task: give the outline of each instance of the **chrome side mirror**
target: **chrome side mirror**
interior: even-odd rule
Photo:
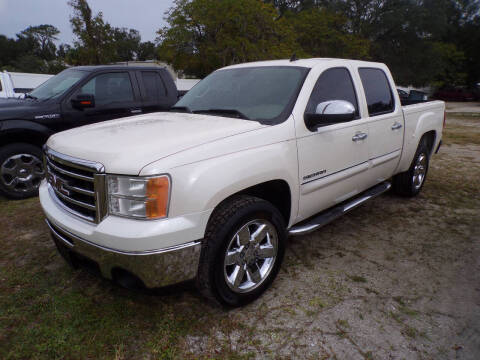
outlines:
[[[305,122],[308,128],[312,130],[322,126],[351,121],[351,120],[355,119],[356,111],[353,104],[344,100],[331,100],[318,104],[314,113],[305,113]]]

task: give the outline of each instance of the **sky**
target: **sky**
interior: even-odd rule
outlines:
[[[0,33],[9,37],[15,37],[15,35],[31,25],[50,24],[56,26],[60,31],[58,43],[67,43],[72,44],[74,39],[69,21],[72,11],[71,7],[67,4],[69,0],[0,0]],[[165,25],[164,12],[172,6],[174,0],[87,0],[95,15],[99,11],[103,12],[104,21],[109,22],[112,26],[132,28],[139,30],[143,41],[153,41],[156,37],[156,31]]]

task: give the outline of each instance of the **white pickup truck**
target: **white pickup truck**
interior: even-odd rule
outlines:
[[[10,72],[4,71],[0,73],[0,98],[23,98],[25,94],[31,91],[55,75],[43,74],[26,73]]]
[[[74,129],[53,135],[45,146],[45,163],[48,178],[40,186],[40,200],[53,238],[61,254],[74,266],[84,266],[125,286],[158,287],[193,279],[202,293],[224,305],[239,306],[255,299],[273,282],[281,264],[288,235],[301,235],[317,229],[367,200],[391,189],[403,196],[415,196],[420,192],[426,177],[430,158],[440,147],[444,118],[444,102],[436,101],[402,106],[388,67],[378,63],[333,59],[304,59],[260,62],[230,66],[213,72],[184,96],[170,112],[151,113]]]

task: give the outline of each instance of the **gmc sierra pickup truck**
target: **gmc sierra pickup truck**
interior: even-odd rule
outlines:
[[[106,66],[87,66],[70,68],[49,79],[30,93],[26,94],[25,99],[0,99],[0,194],[16,200],[36,195],[41,180],[45,174],[42,165],[42,146],[50,135],[63,130],[107,120],[139,114],[169,109],[177,100],[177,90],[173,79],[165,68],[153,67]]]
[[[294,61],[282,60],[234,65],[215,71],[193,88],[168,112],[153,113],[70,130],[51,136],[45,147],[47,178],[40,186],[40,200],[53,238],[61,254],[74,266],[84,266],[125,286],[157,287],[194,279],[200,291],[209,298],[227,306],[239,306],[255,299],[272,283],[280,268],[288,235],[301,235],[315,230],[366,201],[392,188],[397,194],[409,197],[417,195],[425,182],[430,158],[440,146],[444,119],[444,102],[436,101],[402,106],[390,72],[385,64],[335,59],[303,59]]]

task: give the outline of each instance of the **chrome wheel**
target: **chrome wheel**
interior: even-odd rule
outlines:
[[[413,183],[415,190],[418,190],[422,185],[424,181],[427,169],[427,155],[423,153],[421,153],[418,157],[414,167],[413,176]]]
[[[278,236],[275,228],[268,220],[253,220],[244,225],[232,238],[226,250],[224,262],[224,276],[227,284],[232,291],[239,293],[245,293],[253,290],[262,284],[269,275],[274,266],[278,249]]]
[[[43,168],[42,162],[35,156],[31,154],[17,154],[9,157],[1,164],[0,171],[0,180],[5,188],[12,192],[21,193],[26,193],[34,191],[38,188],[45,174]]]

